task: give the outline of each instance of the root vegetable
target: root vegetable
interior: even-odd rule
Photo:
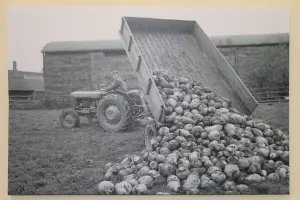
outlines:
[[[186,130],[182,129],[180,129],[180,136],[185,137],[183,138],[188,138],[192,136],[190,132]]]
[[[260,183],[262,182],[262,177],[258,174],[252,174],[250,175],[245,178],[245,182],[248,184],[254,184],[257,183],[255,184]]]
[[[176,176],[181,180],[183,180],[187,178],[190,173],[190,171],[188,170],[189,169],[183,166],[180,166],[176,171]]]
[[[167,187],[170,191],[174,192],[178,192],[181,186],[180,187],[180,182],[174,181],[170,181],[169,183],[168,181]]]
[[[239,159],[238,163],[239,169],[244,170],[242,169],[247,169],[250,165],[250,163],[248,159],[243,157]]]
[[[171,98],[167,100],[166,105],[171,107],[174,108],[176,107],[177,103],[177,101],[175,99]]]
[[[178,177],[174,175],[169,175],[167,178],[167,183],[174,181],[180,183],[180,181]]]
[[[146,175],[147,175],[147,174],[150,170],[151,169],[147,166],[143,166],[138,172],[138,176],[140,177]]]
[[[215,181],[208,179],[210,180],[203,180],[200,185],[200,188],[205,189],[212,189],[216,187],[217,185]]]
[[[179,115],[183,114],[183,107],[181,106],[177,106],[174,111]]]
[[[158,171],[154,170],[150,170],[147,175],[151,176],[153,178],[157,178],[159,175]]]
[[[276,173],[281,177],[279,178],[285,179],[283,178],[287,178],[289,171],[289,167],[285,165],[281,165],[283,166],[278,167],[275,172]]]
[[[211,176],[212,174],[218,171],[221,171],[221,169],[215,166],[212,166],[208,168],[207,171],[207,175]]]
[[[196,124],[196,122],[191,118],[187,116],[181,116],[176,120],[179,122],[181,122],[185,124]],[[175,120],[174,122],[176,123]]]
[[[203,116],[201,114],[197,113],[198,114],[194,114],[192,117],[192,118],[196,123],[202,121],[203,120]]]
[[[220,140],[220,132],[216,130],[212,130],[214,131],[209,132],[208,137],[208,139],[212,141],[213,140]]]
[[[191,165],[190,161],[185,158],[181,158],[178,162],[178,165],[181,166],[185,167],[185,168],[189,169]]]
[[[226,165],[225,166],[224,171],[225,173],[230,179],[234,179],[238,177],[240,173],[240,171],[237,165],[232,164],[228,164]]]
[[[233,124],[245,124],[246,122],[246,121],[245,117],[242,116],[236,113],[234,113],[230,115],[229,118],[229,122]]]
[[[194,126],[193,128],[192,126],[191,133],[193,134],[201,132],[205,131],[204,130],[201,126]]]
[[[168,177],[170,175],[175,174],[176,170],[175,166],[172,165],[167,163],[163,163],[165,164],[159,164],[159,173],[164,177]]]
[[[188,94],[183,97],[183,101],[185,101],[189,103],[192,101],[192,96],[189,94]]]
[[[151,161],[149,165],[150,169],[155,170],[158,168],[158,163],[155,161]]]
[[[234,182],[232,181],[225,181],[224,185],[223,186],[226,191],[234,191],[236,188],[236,186]]]
[[[189,155],[189,160],[192,164],[192,162],[196,162],[199,158],[198,152],[195,151],[193,152]]]
[[[252,128],[252,134],[253,132],[254,136],[258,137],[257,136],[263,137],[263,132],[260,130],[256,128]]]
[[[130,194],[132,190],[132,185],[126,181],[122,181],[122,182],[116,184],[115,186],[115,190],[117,194],[122,195]]]
[[[276,173],[272,173],[268,175],[267,179],[272,182],[279,182],[280,180],[280,176]]]
[[[248,190],[248,186],[244,184],[239,184],[241,185],[237,185],[236,188],[238,192],[242,193],[242,194],[247,192]]]
[[[189,108],[192,109],[197,109],[198,108],[200,104],[200,100],[197,98],[194,99],[193,98],[189,105]]]
[[[219,171],[215,171],[215,172],[211,174],[211,179],[217,183],[220,184],[222,183],[226,180],[226,176],[223,172]]]
[[[169,143],[168,148],[172,151],[177,149],[181,146],[180,145],[177,140],[171,140]]]
[[[177,165],[178,159],[178,155],[177,154],[173,152],[174,153],[169,154],[166,159],[166,163],[173,165]]]
[[[183,186],[183,188],[185,191],[189,191],[193,189],[197,189],[199,187],[200,183],[200,181],[199,176],[197,172],[193,172],[189,174],[186,181],[185,182]]]
[[[138,185],[138,181],[135,179],[127,179],[129,180],[124,180],[126,181],[132,185],[133,188],[135,186]]]
[[[112,194],[113,191],[115,186],[114,185],[112,182],[107,181],[103,181],[97,185],[98,193],[101,194]]]
[[[139,195],[144,194],[148,194],[149,192],[146,185],[144,184],[139,184],[133,187],[133,194],[138,194]]]
[[[169,148],[167,147],[164,147],[160,148],[160,149],[159,153],[165,156],[167,156],[170,152]],[[168,146],[168,143],[167,144]]]
[[[166,116],[165,117],[165,121],[171,123],[169,122],[174,122],[175,118],[176,118],[177,114],[176,112],[172,112],[170,115]]]
[[[212,126],[206,126],[204,129],[204,131],[208,133],[215,130],[217,131],[221,131],[223,128],[223,126],[221,125],[214,125]]]
[[[261,165],[257,163],[252,163],[248,169],[248,171],[247,172],[251,174],[257,173],[258,174],[262,173],[261,172]]]
[[[153,183],[153,178],[151,176],[147,175],[143,176],[138,179],[138,181],[140,184],[145,184],[148,189],[150,189],[152,187]]]

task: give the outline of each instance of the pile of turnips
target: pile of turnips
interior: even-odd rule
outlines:
[[[289,136],[278,129],[275,130],[261,120],[253,119],[242,115],[232,107],[230,100],[219,96],[207,87],[203,87],[200,83],[184,78],[177,78],[164,71],[154,71],[153,78],[167,107],[164,121],[166,126],[157,129],[157,135],[151,141],[152,149],[145,149],[138,155],[126,155],[120,163],[109,163],[105,165],[106,172],[103,181],[97,185],[99,194],[150,194],[153,186],[164,185],[167,191],[155,193],[158,194],[197,194],[206,189],[221,187],[226,194],[240,194],[247,193],[251,184],[259,184],[265,181],[277,182],[289,178]]]

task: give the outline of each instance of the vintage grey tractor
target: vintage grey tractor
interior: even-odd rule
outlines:
[[[107,131],[113,132],[120,131],[124,130],[129,127],[132,123],[138,119],[145,118],[149,113],[147,108],[147,104],[140,91],[138,90],[131,90],[126,93],[118,91],[107,92],[103,90],[97,91],[75,91],[70,94],[72,107],[63,110],[60,116],[60,121],[62,126],[66,128],[71,128],[80,126],[80,116],[85,117],[91,122],[94,121],[98,121],[101,127]]]

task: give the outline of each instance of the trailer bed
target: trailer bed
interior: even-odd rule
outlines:
[[[146,67],[150,71],[156,69],[165,69],[177,76],[187,77],[200,82],[205,86],[210,88],[218,94],[231,100],[234,107],[244,114],[250,115],[257,106],[257,102],[222,55],[198,25],[195,21],[170,20],[141,18],[124,17],[120,33],[124,45],[125,45],[128,56],[134,69],[136,70],[137,61],[136,58],[140,57]]]

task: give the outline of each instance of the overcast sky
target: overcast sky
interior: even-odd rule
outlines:
[[[119,39],[118,33],[121,23],[121,16],[147,17],[192,20],[196,20],[200,26],[208,36],[227,35],[254,34],[283,33],[289,32],[289,13],[287,9],[239,8],[175,8],[111,7],[82,7],[32,6],[10,6],[7,11],[8,51],[8,69],[12,69],[12,61],[16,60],[18,64],[18,69],[24,71],[29,71],[42,72],[42,56],[40,52],[44,45],[49,41],[94,40]]]

